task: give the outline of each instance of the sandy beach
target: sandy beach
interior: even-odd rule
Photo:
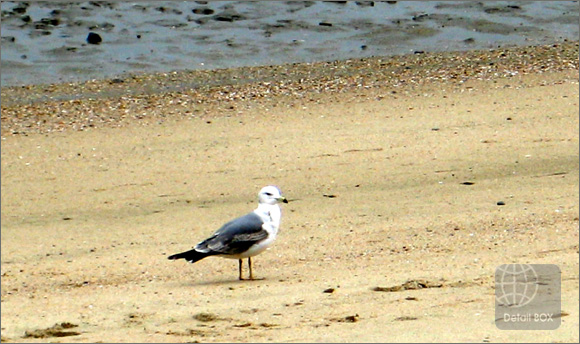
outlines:
[[[579,127],[578,43],[480,52],[412,55],[392,58],[169,74],[73,84],[2,88],[1,300],[2,342],[577,342],[579,338],[579,204]],[[290,202],[283,205],[282,230],[272,248],[253,259],[257,281],[237,281],[237,261],[210,257],[195,264],[167,260],[168,255],[189,249],[230,219],[254,209],[258,190],[268,184],[278,185]],[[561,270],[562,290],[561,326],[555,331],[501,331],[494,324],[494,271],[500,264],[557,264]],[[204,78],[230,81],[195,88],[189,86]]]

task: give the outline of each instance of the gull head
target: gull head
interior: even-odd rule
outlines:
[[[285,197],[282,196],[281,192],[277,186],[269,186],[263,187],[260,191],[258,195],[260,205],[261,204],[266,204],[273,205],[279,202],[288,203]]]

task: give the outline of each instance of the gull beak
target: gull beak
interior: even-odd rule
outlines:
[[[284,203],[288,203],[288,201],[285,197],[281,196],[280,198],[277,198],[277,200]]]

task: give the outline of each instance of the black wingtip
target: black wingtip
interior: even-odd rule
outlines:
[[[184,259],[187,261],[192,262],[192,263],[202,259],[212,254],[205,253],[196,251],[197,250],[193,249],[192,250],[172,255],[167,257],[169,261],[170,260]]]

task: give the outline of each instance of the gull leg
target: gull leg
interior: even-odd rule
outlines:
[[[251,258],[248,258],[248,265],[250,273],[250,275],[249,279],[252,280],[262,280],[265,278],[254,278],[252,267],[252,263]]]
[[[242,259],[239,259],[239,280],[243,280],[242,271]]]
[[[250,274],[250,278],[248,279],[253,280],[254,280],[253,274],[252,267],[251,257],[249,257],[248,260],[248,265]]]

